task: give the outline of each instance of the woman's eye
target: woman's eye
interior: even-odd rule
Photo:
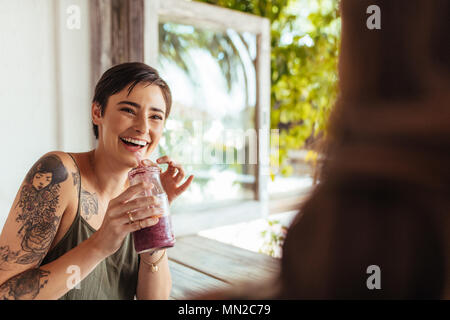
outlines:
[[[130,108],[123,108],[119,110],[129,113],[134,114],[136,114],[133,112],[135,111]]]
[[[159,115],[153,115],[149,118],[154,119],[163,120],[163,118]]]

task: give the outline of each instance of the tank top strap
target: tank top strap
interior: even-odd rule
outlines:
[[[78,209],[79,209],[81,193],[81,172],[76,161],[72,155],[71,153],[67,153],[72,159],[77,169],[78,176],[79,178],[78,195]],[[77,211],[78,213],[78,210]]]

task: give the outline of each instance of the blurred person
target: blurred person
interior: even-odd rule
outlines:
[[[98,146],[92,151],[80,153],[50,152],[42,156],[32,167],[20,187],[0,236],[0,299],[140,299],[168,299],[171,288],[171,278],[165,249],[137,254],[131,236],[131,232],[155,225],[161,212],[155,196],[133,198],[152,186],[141,184],[129,186],[128,172],[147,159],[157,146],[162,135],[165,122],[170,113],[172,100],[169,87],[156,70],[142,63],[125,63],[113,67],[104,73],[96,86],[91,110],[94,134],[98,140]],[[169,165],[161,175],[161,181],[170,202],[187,189],[193,180],[192,175],[182,184],[185,174],[183,167],[164,155],[156,161],[160,164],[165,163]]]
[[[342,37],[339,67],[340,95],[332,114],[319,177],[320,182],[310,197],[301,207],[301,212],[289,229],[283,250],[280,298],[313,299],[449,299],[450,228],[449,224],[450,210],[450,62],[449,18],[450,2],[446,0],[358,0],[341,0]],[[366,27],[367,9],[371,5],[378,5],[381,13],[381,29],[370,30]],[[371,286],[371,276],[375,275],[370,266],[379,267],[379,288]]]
[[[202,299],[450,299],[450,225],[450,48],[449,29],[450,0],[342,0],[340,4],[342,20],[342,39],[339,65],[340,95],[331,116],[328,131],[322,152],[323,160],[319,168],[319,183],[308,198],[300,207],[300,211],[289,228],[283,248],[279,278],[274,282],[246,284],[226,291],[218,291],[198,296]],[[369,30],[366,25],[367,9],[371,5],[377,5],[381,10],[381,29]]]

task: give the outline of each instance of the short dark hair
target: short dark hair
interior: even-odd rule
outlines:
[[[160,87],[166,104],[166,109],[165,118],[169,117],[172,101],[171,92],[167,84],[159,75],[157,70],[143,63],[133,62],[119,64],[105,71],[96,86],[92,103],[97,103],[101,109],[101,115],[103,116],[110,96],[119,92],[128,86],[128,94],[132,93],[131,92],[138,83],[146,83]],[[98,139],[98,126],[93,123],[93,129],[96,139]]]

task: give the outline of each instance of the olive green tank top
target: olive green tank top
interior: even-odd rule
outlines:
[[[138,255],[135,251],[131,233],[126,238],[117,252],[100,262],[92,272],[75,287],[59,299],[64,300],[119,300],[134,299],[136,292],[138,276],[138,265],[139,267]],[[47,254],[41,264],[42,265],[52,262],[90,237],[96,230],[91,226],[87,222],[80,214],[81,174],[79,168],[71,154],[69,154],[72,158],[77,168],[80,178],[78,194],[78,206],[76,216],[72,224],[67,232],[61,240]],[[68,269],[68,276],[73,271]]]

